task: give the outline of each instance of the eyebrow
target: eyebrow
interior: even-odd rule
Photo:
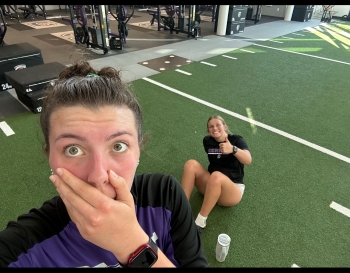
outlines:
[[[120,131],[120,132],[110,135],[112,136],[107,137],[106,141],[108,141],[119,136],[127,134],[128,135],[132,136],[132,134],[126,131]]]
[[[55,142],[56,142],[61,139],[66,138],[73,138],[84,142],[87,140],[85,139],[87,138],[83,137],[73,134],[65,133],[60,135],[56,138]]]
[[[80,136],[73,134],[67,133],[65,133],[60,135],[56,138],[56,142],[61,139],[66,138],[71,138],[76,139],[80,141],[86,142],[87,141],[85,137]],[[126,134],[132,136],[132,134],[126,131],[120,131],[120,132],[113,134],[106,138],[106,141],[108,141],[119,136]]]

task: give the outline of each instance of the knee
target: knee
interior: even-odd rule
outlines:
[[[215,171],[210,175],[210,178],[208,182],[209,183],[211,184],[209,185],[217,186],[221,186],[223,176],[222,178],[222,174],[223,175],[221,172]]]
[[[192,159],[191,159],[187,161],[184,166],[184,171],[194,171],[198,168],[199,164],[196,160]]]

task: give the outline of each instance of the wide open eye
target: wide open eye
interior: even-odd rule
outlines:
[[[119,143],[115,143],[113,147],[114,151],[119,152],[123,152],[127,149],[127,145],[126,144],[122,142],[117,142]]]
[[[65,148],[65,154],[68,156],[74,157],[77,156],[84,154],[83,153],[82,149],[77,146],[69,146]]]

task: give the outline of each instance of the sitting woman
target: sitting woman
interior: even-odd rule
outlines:
[[[244,192],[245,187],[244,182],[244,165],[249,165],[253,161],[247,144],[243,138],[239,135],[231,134],[229,129],[224,120],[221,116],[216,115],[209,118],[207,122],[207,128],[208,134],[203,139],[203,143],[204,149],[208,157],[209,164],[207,169],[196,160],[192,159],[188,160],[185,164],[181,183],[186,195],[189,200],[194,187],[196,187],[199,192],[205,196],[199,213],[195,221],[200,233],[206,226],[206,221],[210,213],[216,204],[223,206],[234,206],[240,202]]]

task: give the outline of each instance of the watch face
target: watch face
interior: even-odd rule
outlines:
[[[135,268],[140,267],[146,268],[150,267],[156,262],[158,257],[151,247],[147,246],[145,248],[141,249],[139,253],[137,253],[135,257],[130,262],[131,267]]]
[[[234,146],[233,154],[237,153],[237,148],[238,147]]]

